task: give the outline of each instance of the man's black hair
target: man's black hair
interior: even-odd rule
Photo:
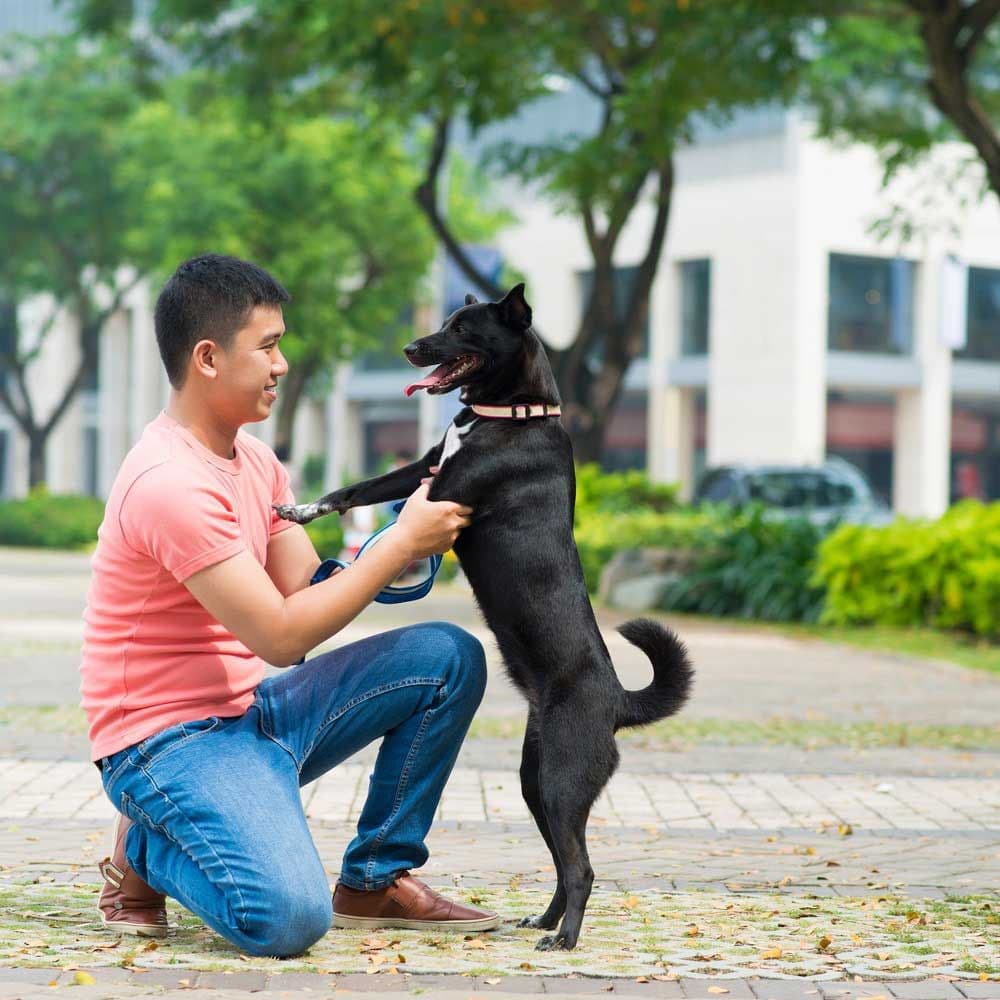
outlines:
[[[178,389],[182,386],[193,347],[202,339],[211,339],[225,349],[230,347],[236,333],[243,327],[255,306],[278,306],[290,300],[290,295],[278,281],[257,265],[234,257],[216,254],[203,254],[183,262],[165,284],[158,297],[155,309],[155,331],[160,354],[171,385]]]

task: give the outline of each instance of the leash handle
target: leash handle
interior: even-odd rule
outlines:
[[[442,555],[431,555],[430,560],[430,573],[426,579],[416,584],[401,587],[387,586],[375,597],[375,601],[382,604],[394,604],[410,602],[425,597],[430,591],[443,561]],[[328,558],[322,561],[310,580],[310,586],[326,580],[338,569],[345,569],[352,564],[335,558]],[[357,557],[384,532],[396,522],[392,521],[369,537],[358,550]],[[393,510],[396,514],[400,513],[406,501],[402,500],[393,505]],[[295,665],[300,665],[306,660],[304,655]]]
[[[414,584],[403,586],[387,586],[375,597],[375,601],[382,604],[393,604],[404,603],[421,599],[429,593],[443,561],[442,555],[430,555],[430,573],[425,579]],[[310,581],[310,586],[326,579],[337,569],[346,569],[351,563],[329,557],[320,564]],[[355,560],[386,531],[397,522],[394,520],[370,536],[358,550]],[[393,510],[396,514],[400,513],[406,501],[402,500],[393,505]]]

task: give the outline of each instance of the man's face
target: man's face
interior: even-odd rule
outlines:
[[[229,348],[218,352],[216,363],[219,373],[214,390],[221,415],[235,426],[267,419],[276,398],[276,386],[279,378],[287,372],[288,366],[278,344],[285,331],[281,307],[258,306],[254,308],[246,325],[238,331]]]

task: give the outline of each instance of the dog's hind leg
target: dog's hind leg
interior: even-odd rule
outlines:
[[[559,860],[566,901],[566,910],[557,933],[541,938],[536,945],[537,950],[572,949],[576,945],[594,878],[586,843],[586,825],[591,807],[617,766],[618,755],[613,736],[609,732],[606,743],[598,737],[590,745],[580,746],[578,734],[567,733],[552,747],[554,734],[547,733],[543,725],[540,776],[544,811]]]
[[[519,921],[518,926],[550,930],[556,927],[566,909],[566,900],[561,863],[548,826],[541,797],[539,773],[540,764],[538,727],[536,714],[532,710],[529,714],[522,753],[520,773],[522,793],[525,801],[552,855],[557,873],[557,888],[544,914],[526,917]]]

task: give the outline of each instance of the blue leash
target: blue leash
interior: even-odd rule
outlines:
[[[375,597],[375,601],[382,604],[399,604],[417,600],[426,596],[430,591],[443,560],[442,555],[433,555],[429,557],[430,573],[425,579],[415,584],[404,586],[387,586]],[[322,562],[310,580],[310,586],[326,579],[337,569],[346,569],[351,563],[332,558],[328,558]],[[392,521],[370,536],[358,550],[355,560],[386,531],[397,522]],[[397,514],[401,512],[406,501],[402,500],[393,505],[393,511]]]

